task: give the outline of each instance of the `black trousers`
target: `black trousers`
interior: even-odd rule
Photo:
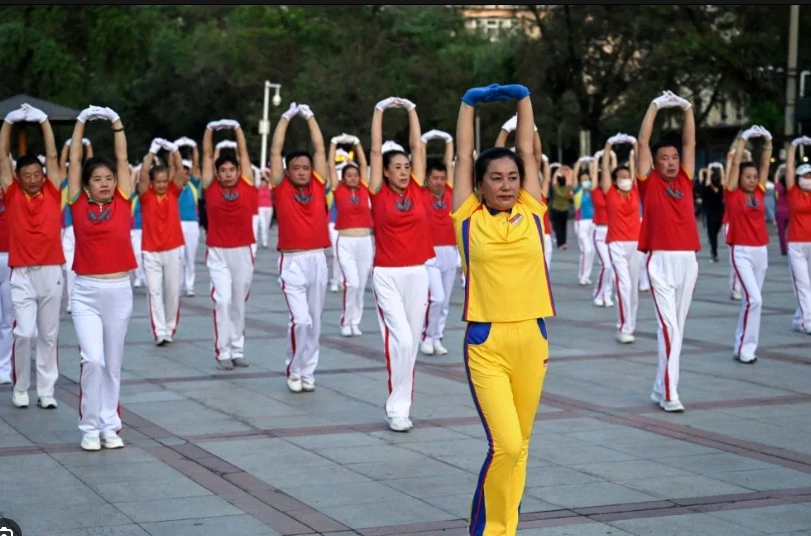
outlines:
[[[706,221],[707,232],[711,248],[711,253],[714,259],[718,257],[718,234],[722,227],[722,217],[717,217],[708,215]]]
[[[550,209],[550,216],[551,222],[556,238],[558,248],[566,243],[567,227],[567,223],[569,211],[561,211]]]

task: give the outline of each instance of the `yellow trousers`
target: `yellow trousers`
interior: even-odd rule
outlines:
[[[518,527],[519,509],[525,485],[529,443],[546,373],[549,352],[546,327],[543,319],[508,323],[469,323],[466,331],[464,347],[466,368],[472,395],[488,439],[489,449],[479,477],[471,508],[469,531],[470,536],[488,536],[515,535]]]

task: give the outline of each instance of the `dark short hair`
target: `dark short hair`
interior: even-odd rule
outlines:
[[[504,147],[495,147],[486,150],[479,155],[474,166],[474,172],[475,182],[477,186],[482,182],[487,171],[492,161],[504,158],[512,159],[517,166],[521,183],[523,184],[525,177],[525,173],[523,160],[520,155],[514,153],[511,149]]]
[[[382,154],[383,164],[384,169],[387,169],[391,163],[391,160],[397,155],[402,155],[408,159],[408,154],[405,152],[397,149],[387,151]]]
[[[430,175],[432,171],[447,172],[447,168],[445,164],[441,159],[435,158],[429,158],[426,164],[426,176]]]
[[[360,174],[360,169],[358,164],[354,161],[351,161],[351,160],[346,162],[345,166],[342,168],[341,173],[341,177],[342,181],[345,176],[347,169],[352,168],[356,169]]]
[[[653,159],[655,160],[658,153],[660,149],[668,147],[672,147],[676,149],[681,158],[681,147],[675,143],[667,140],[663,140],[658,142],[651,147],[651,154]]]
[[[756,172],[759,172],[758,167],[755,163],[751,161],[747,161],[740,164],[739,173],[739,177],[743,175],[743,173],[746,169],[751,168],[755,169]]]
[[[158,173],[165,172],[168,174],[168,167],[164,165],[155,165],[157,166],[152,166],[149,171],[149,177],[150,181],[154,180],[155,177]]]
[[[288,166],[294,160],[292,159],[303,157],[307,158],[312,168],[313,163],[312,157],[307,151],[293,151],[285,155],[285,159]]]
[[[222,152],[215,162],[215,170],[219,170],[221,166],[227,163],[231,163],[239,169],[239,162],[237,158],[235,153],[228,153],[222,154]]]
[[[613,181],[616,181],[618,176],[618,172],[622,170],[627,170],[630,174],[630,168],[627,166],[617,166],[611,173],[611,177]]]
[[[114,177],[116,177],[116,168],[110,160],[100,156],[94,156],[87,159],[82,168],[81,182],[85,188],[88,184],[93,173],[97,168],[105,167],[111,171]]]
[[[40,169],[43,167],[41,163],[37,157],[33,155],[29,154],[21,155],[18,160],[17,158],[15,172],[18,176],[23,168],[33,165],[37,165]]]

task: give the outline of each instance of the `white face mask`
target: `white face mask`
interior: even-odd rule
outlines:
[[[633,184],[633,180],[631,179],[627,179],[619,178],[621,179],[617,179],[617,187],[622,191],[626,192],[631,190]]]
[[[798,184],[801,189],[807,191],[811,190],[811,178],[799,178]]]
[[[589,189],[591,188],[591,181],[587,180],[588,181],[585,181],[581,184],[583,188],[588,190]]]

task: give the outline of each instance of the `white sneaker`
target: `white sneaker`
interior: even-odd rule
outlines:
[[[745,364],[753,364],[756,362],[757,358],[756,356],[746,356],[739,354],[735,354],[734,353],[733,358],[738,361]]]
[[[13,389],[12,401],[15,407],[22,408],[27,408],[29,405],[29,397],[27,392],[21,392]]]
[[[10,378],[6,377],[0,377],[0,385],[8,385],[12,384],[12,382]]]
[[[83,450],[90,451],[99,451],[101,448],[101,441],[99,437],[84,436],[80,444],[80,445]]]
[[[301,390],[304,392],[313,392],[315,389],[314,383],[307,380],[301,380]]]
[[[331,283],[329,287],[329,291],[333,293],[335,293],[339,291],[337,283]]]
[[[168,335],[164,337],[163,338],[166,343],[172,343],[173,341],[173,339],[171,335]]]
[[[342,328],[341,326],[340,334],[344,337],[350,337],[353,335],[351,326],[343,326]]]
[[[591,282],[585,279],[581,279],[580,278],[579,283],[581,286],[585,286],[589,284]]]
[[[246,359],[244,358],[232,358],[232,363],[235,368],[246,368],[250,366]]]
[[[658,405],[662,400],[662,394],[654,390],[651,393],[650,397],[651,401]]]
[[[287,385],[288,389],[292,392],[297,393],[301,392],[303,388],[303,384],[301,379],[295,378],[287,378]]]
[[[189,290],[185,293],[186,297],[194,297],[195,295],[195,294],[194,290]]]
[[[386,417],[389,427],[392,431],[401,432],[408,432],[413,426],[410,420],[407,418],[400,417],[390,418]]]
[[[435,355],[444,355],[448,354],[448,350],[439,342],[434,342],[433,346]]]
[[[434,346],[431,341],[425,340],[427,341],[422,341],[420,344],[420,348],[421,352],[425,355],[434,355],[435,351],[435,350]]]
[[[360,330],[358,326],[351,326],[351,331],[353,336],[360,336],[363,334],[361,330]]]
[[[635,341],[635,337],[631,334],[626,333],[622,332],[617,332],[616,337],[617,341],[621,343],[626,344],[632,343]]]
[[[733,300],[740,301],[742,300],[742,293],[739,291],[732,291],[731,295],[731,299]]]
[[[805,329],[800,325],[793,325],[792,328],[793,330],[798,332],[801,333],[811,335],[811,329]]]
[[[613,307],[615,304],[610,298],[608,299],[606,299],[604,303],[605,307]]]
[[[124,443],[122,439],[116,435],[117,436],[112,436],[101,439],[101,446],[107,449],[116,449],[124,447]]]
[[[660,407],[667,412],[682,412],[685,408],[679,400],[675,400],[667,401],[663,399],[658,403]]]
[[[593,300],[594,305],[598,307],[603,307],[605,306],[605,302],[604,301],[601,297],[598,297]]]
[[[639,289],[640,292],[648,292],[650,289],[650,287],[648,286],[640,286]]]
[[[217,360],[217,368],[221,370],[233,370],[234,368],[233,361],[230,359],[225,359],[221,360]]]
[[[135,288],[139,288],[143,286],[143,282],[139,280],[136,279],[133,283],[133,287]]]
[[[59,406],[56,401],[53,397],[44,396],[38,398],[38,406],[44,409],[55,409]]]

